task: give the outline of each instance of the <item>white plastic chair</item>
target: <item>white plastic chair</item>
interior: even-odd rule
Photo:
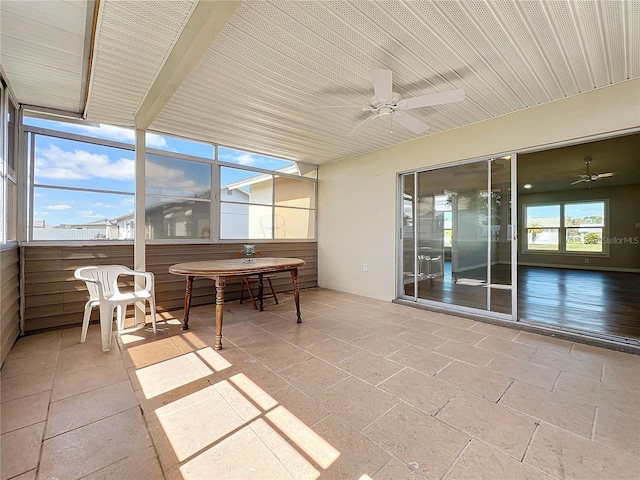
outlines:
[[[124,316],[127,305],[148,300],[150,305],[153,332],[156,333],[156,311],[154,281],[154,273],[135,271],[120,265],[107,265],[105,266],[90,266],[78,268],[74,274],[75,278],[85,281],[90,297],[85,306],[81,337],[81,343],[85,342],[92,308],[96,306],[100,306],[100,318],[102,342],[102,350],[106,352],[110,349],[113,316],[114,309],[117,309],[117,329],[122,331],[124,323]],[[122,275],[141,276],[145,278],[145,288],[139,291],[121,292],[118,287],[118,277]]]

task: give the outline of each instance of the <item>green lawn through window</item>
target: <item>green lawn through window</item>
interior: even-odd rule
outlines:
[[[586,244],[578,242],[566,243],[566,252],[587,252],[602,253],[602,244]],[[558,252],[559,248],[557,244],[528,244],[528,251],[554,251]]]

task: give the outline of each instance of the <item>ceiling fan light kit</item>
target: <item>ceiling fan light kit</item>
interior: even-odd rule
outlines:
[[[600,179],[610,177],[615,174],[611,172],[596,174],[590,174],[590,165],[592,158],[587,156],[584,160],[587,166],[587,173],[579,175],[580,178],[576,181],[573,182],[569,185],[575,185],[583,182],[587,182],[596,181]]]
[[[390,130],[392,134],[392,122],[394,121],[416,134],[422,134],[430,127],[412,115],[405,111],[408,110],[464,101],[465,97],[464,90],[460,89],[413,97],[402,98],[400,94],[393,91],[392,71],[383,69],[374,69],[372,73],[372,81],[374,93],[370,100],[370,105],[365,107],[351,106],[322,106],[317,109],[357,108],[371,115],[349,132],[348,137],[357,135],[367,129],[375,119],[388,117],[390,121]]]

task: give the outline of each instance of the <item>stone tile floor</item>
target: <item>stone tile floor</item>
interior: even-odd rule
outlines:
[[[180,331],[181,311],[163,314],[155,335],[149,327],[115,332],[110,353],[101,352],[99,326],[91,326],[86,344],[79,344],[80,328],[42,333],[17,340],[1,371],[1,479],[306,479],[595,479],[640,479],[640,357],[328,290],[312,289],[301,291],[304,324],[296,326],[292,295],[281,295],[281,305],[268,304],[264,313],[233,301],[226,305],[223,350],[214,351],[215,306],[193,308],[189,332]]]

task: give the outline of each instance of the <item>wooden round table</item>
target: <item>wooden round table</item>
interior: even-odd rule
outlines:
[[[227,277],[250,275],[259,275],[259,291],[260,311],[264,310],[262,297],[263,287],[262,274],[290,271],[292,277],[294,297],[296,307],[297,323],[301,323],[298,280],[297,282],[298,268],[306,264],[304,260],[293,258],[256,257],[250,262],[245,262],[241,259],[211,260],[182,263],[171,266],[168,271],[173,274],[186,276],[183,330],[188,330],[189,314],[192,288],[195,277],[201,277],[214,279],[216,288],[216,339],[214,348],[218,350],[222,348],[222,332],[224,305],[224,289]]]

